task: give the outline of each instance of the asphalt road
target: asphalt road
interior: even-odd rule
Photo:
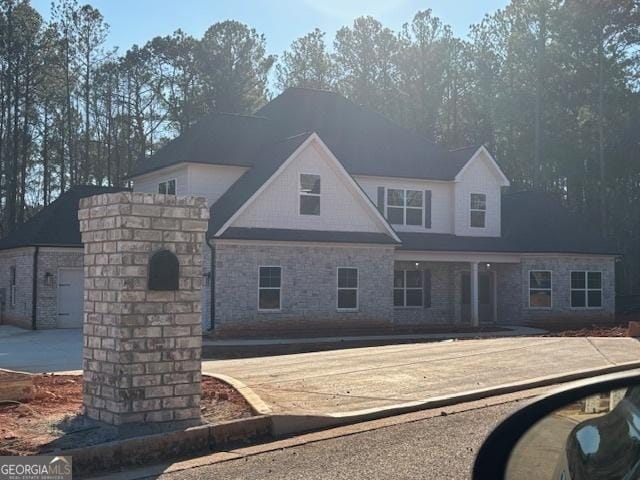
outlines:
[[[469,478],[475,455],[485,436],[503,418],[523,403],[513,402],[504,404],[436,417],[337,438],[330,439],[220,463],[162,475],[161,480],[214,479],[270,480],[283,479],[371,480],[378,479],[454,479],[459,480]]]

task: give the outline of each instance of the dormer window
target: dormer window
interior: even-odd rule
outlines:
[[[320,204],[321,180],[319,175],[311,174],[301,174],[300,177],[299,210],[301,215],[320,215]]]
[[[472,193],[470,196],[470,226],[476,228],[486,228],[486,194]]]
[[[175,178],[170,180],[164,181],[159,183],[158,186],[158,193],[163,194],[172,195],[176,195],[176,182]]]
[[[387,189],[387,218],[391,224],[400,225],[415,225],[419,226],[423,225],[423,192],[418,190],[392,189]]]

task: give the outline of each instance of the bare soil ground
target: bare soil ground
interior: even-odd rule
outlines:
[[[552,330],[546,327],[549,331],[545,336],[560,337],[624,337],[628,336],[628,325],[627,322],[613,325],[598,325],[586,326],[578,328],[554,329]]]
[[[26,455],[44,452],[59,448],[71,448],[114,440],[121,436],[123,432],[117,432],[112,428],[92,422],[81,415],[82,403],[82,376],[50,375],[34,375],[35,399],[24,403],[0,400],[0,455]],[[232,387],[225,383],[210,377],[203,377],[201,407],[202,417],[205,422],[212,423],[252,416],[250,407],[241,395]],[[0,371],[0,381],[8,374]],[[131,432],[128,436],[134,436],[136,432]]]

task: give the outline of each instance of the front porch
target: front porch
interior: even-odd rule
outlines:
[[[454,253],[412,252],[398,252],[394,264],[394,324],[445,324],[479,326],[483,324],[499,322],[499,295],[504,278],[514,279],[514,275],[508,275],[509,270],[519,269],[520,257],[515,255]]]

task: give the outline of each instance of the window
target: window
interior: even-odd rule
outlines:
[[[300,174],[300,215],[320,215],[320,204],[321,182],[319,175],[307,174]]]
[[[571,274],[571,308],[602,308],[602,272],[574,271]]]
[[[485,228],[486,224],[486,195],[484,194],[472,193],[470,196],[470,226],[477,228]]]
[[[396,270],[394,273],[394,307],[421,307],[423,304],[423,291],[422,272],[417,270]]]
[[[16,267],[11,265],[10,270],[10,280],[9,297],[10,305],[15,307],[16,303]]]
[[[259,267],[259,310],[267,311],[274,310],[280,310],[281,306],[281,267]]]
[[[176,195],[176,181],[175,179],[171,179],[163,182],[160,182],[158,186],[158,193],[162,194],[175,195]]]
[[[552,271],[529,271],[529,308],[552,308]]]
[[[415,190],[393,189],[387,189],[387,218],[391,224],[402,225],[423,225],[423,192]]]
[[[358,268],[341,268],[343,267],[337,269],[337,308],[340,310],[356,310],[358,307]]]

